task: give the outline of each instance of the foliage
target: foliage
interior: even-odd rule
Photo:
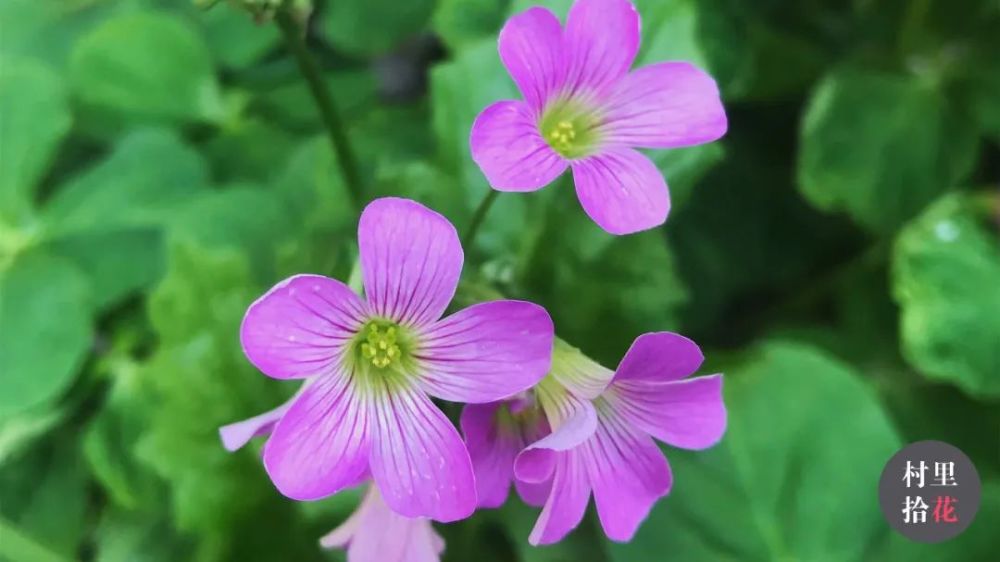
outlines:
[[[730,430],[720,446],[705,452],[666,451],[674,470],[675,486],[627,546],[605,540],[591,514],[563,544],[535,550],[525,540],[538,511],[513,500],[500,510],[439,528],[448,545],[444,560],[655,562],[668,553],[677,560],[908,560],[921,555],[957,561],[988,559],[999,517],[1000,462],[995,447],[1000,380],[1000,71],[1000,5],[990,0],[743,2],[735,0],[635,0],[644,22],[639,65],[674,59],[694,60],[718,78],[731,127],[720,144],[649,153],[671,185],[672,213],[663,229],[615,239],[586,220],[565,179],[538,194],[501,194],[467,253],[463,292],[500,292],[546,305],[561,336],[611,367],[641,331],[677,330],[702,343],[712,371],[724,371]],[[202,10],[186,0],[0,1],[0,546],[0,560],[32,561],[343,560],[342,553],[322,553],[315,540],[350,514],[358,498],[351,492],[308,505],[286,501],[267,480],[256,447],[232,455],[221,449],[215,428],[275,407],[296,389],[256,373],[239,351],[238,328],[244,309],[274,282],[299,271],[349,278],[353,261],[356,212],[310,92],[273,22],[256,22],[230,1]],[[406,196],[428,203],[464,230],[489,187],[467,150],[471,122],[487,103],[518,96],[496,53],[496,36],[506,16],[537,3],[564,15],[571,0],[317,0],[305,35],[357,154],[365,197]],[[874,484],[884,463],[902,442],[942,438],[967,450],[984,480],[983,508],[967,535],[929,550],[894,536],[876,511]]]

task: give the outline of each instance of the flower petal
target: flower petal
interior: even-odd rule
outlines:
[[[328,370],[344,346],[362,324],[365,313],[364,303],[348,286],[336,280],[317,275],[298,275],[280,282],[251,305],[244,316],[240,332],[241,343],[245,354],[252,364],[267,375],[279,379],[300,378],[324,372]]]
[[[444,522],[459,520],[469,516],[474,511],[477,501],[472,465],[467,450],[458,433],[451,423],[423,392],[415,388],[402,387],[384,391],[375,404],[375,435],[370,459],[372,475],[385,501],[395,512],[407,517],[427,517]]]
[[[493,188],[502,191],[524,192],[536,190],[549,184],[566,170],[568,162],[551,148],[541,136],[536,118],[528,104],[516,101],[500,101],[489,106],[478,115],[473,125],[470,137],[471,155]]]
[[[597,155],[574,161],[572,165],[577,195],[586,213],[602,228],[612,234],[623,235],[653,228],[665,222],[670,208],[669,196],[666,183],[661,173],[647,157],[631,148],[607,148]]]
[[[597,418],[593,406],[589,401],[580,399],[565,391],[561,393],[549,392],[544,386],[540,386],[538,392],[549,423],[553,429],[552,433],[528,445],[515,459],[515,475],[517,479],[531,483],[539,483],[550,479],[554,470],[558,452],[572,449],[592,436],[596,428]]]
[[[253,417],[220,427],[219,430],[220,438],[226,450],[232,452],[241,448],[254,437],[269,434],[280,419],[291,406],[295,399],[294,397],[276,408]]]
[[[716,83],[708,74],[687,62],[664,62],[643,67],[634,71],[616,84],[605,107],[605,123],[602,127],[602,138],[608,143],[654,148],[671,148],[701,144],[716,140],[726,133],[727,120]]]
[[[550,368],[554,333],[553,323],[545,309],[530,302],[506,300],[477,304],[456,313],[434,324],[420,337],[421,345],[414,355],[421,363],[422,369],[420,384],[428,394],[447,400],[470,403],[481,403],[499,400],[530,388],[543,378]]]
[[[515,487],[519,496],[526,505],[540,508],[544,506],[551,491],[552,479],[539,483],[530,483],[515,479],[514,481]]]
[[[590,489],[585,468],[578,454],[574,451],[558,453],[555,459],[554,477],[550,494],[534,527],[529,536],[529,543],[536,546],[558,542],[577,526],[583,518],[590,495]]]
[[[611,408],[598,408],[599,422],[594,436],[584,444],[580,453],[585,459],[589,481],[593,489],[597,511],[606,535],[613,540],[620,541],[630,540],[656,500],[669,492],[672,482],[671,472],[665,457],[650,437],[633,427]]]
[[[321,539],[321,545],[326,548],[348,548],[348,560],[362,562],[438,562],[440,553],[445,545],[433,529],[430,521],[424,518],[407,518],[393,512],[383,501],[376,488],[372,486],[362,503],[351,517],[339,527]]]
[[[661,383],[652,383],[642,380],[616,382],[606,394],[607,399],[628,423],[673,446],[689,449],[705,449],[717,443],[722,437],[726,429],[727,415],[722,394],[722,374]]]
[[[697,371],[705,358],[699,348],[692,340],[678,334],[669,332],[654,332],[640,335],[635,340],[621,361],[616,371],[614,381],[639,380],[662,382],[682,379]]]
[[[565,71],[563,60],[563,35],[559,19],[548,9],[536,6],[528,9],[511,17],[500,32],[498,42],[500,58],[531,108],[539,112],[546,101],[562,84]]]
[[[464,407],[461,416],[460,423],[475,475],[479,508],[498,508],[506,501],[513,476],[514,459],[524,445],[519,432],[513,427],[503,427],[498,425],[496,416],[502,405],[501,401],[488,404],[469,404]]]
[[[626,75],[639,49],[640,37],[640,18],[632,3],[627,0],[577,0],[569,10],[564,34],[567,62],[566,86],[574,90],[598,91]]]
[[[431,323],[439,318],[453,297],[463,265],[464,256],[455,227],[443,216],[412,200],[396,198],[382,198],[374,201],[365,208],[360,219],[358,239],[366,297],[374,313],[408,326],[419,326]]]
[[[333,373],[316,378],[300,395],[277,424],[264,449],[263,459],[266,470],[280,492],[290,498],[298,500],[313,500],[322,498],[354,485],[367,473],[371,434],[369,404],[360,397],[354,387],[351,374],[339,370]]]

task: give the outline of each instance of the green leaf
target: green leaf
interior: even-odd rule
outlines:
[[[116,230],[122,227],[163,225],[175,209],[191,200],[207,183],[207,168],[201,156],[182,142],[175,134],[164,130],[144,130],[129,134],[119,141],[113,153],[105,160],[70,182],[57,192],[44,208],[42,219],[46,224],[50,238],[85,232]]]
[[[37,185],[70,127],[71,117],[63,84],[57,75],[43,65],[31,61],[2,57],[0,61],[3,70],[0,74],[0,143],[3,164],[0,168],[0,223],[6,222],[16,226],[30,217]]]
[[[770,3],[747,3],[736,0],[700,0],[697,4],[697,37],[708,62],[708,67],[716,78],[727,100],[745,99],[760,100],[788,97],[799,93],[815,81],[831,59],[822,40],[832,24],[844,25],[854,23],[836,21],[844,10],[838,8],[822,9],[817,3],[801,7],[802,13],[796,13],[796,6]],[[790,19],[795,25],[786,24]]]
[[[4,464],[8,458],[18,454],[26,446],[50,430],[66,416],[66,408],[62,407],[53,408],[47,404],[40,407],[18,413],[12,416],[7,416],[0,418],[0,465]]]
[[[237,185],[218,191],[205,193],[178,210],[171,222],[171,239],[207,248],[239,250],[247,257],[252,270],[258,278],[272,279],[274,272],[274,252],[277,245],[297,232],[292,219],[279,195],[273,191],[246,185]],[[255,210],[248,214],[247,209]]]
[[[704,452],[667,451],[674,472],[674,491],[656,505],[632,542],[610,547],[613,562],[659,562],[666,553],[684,553],[685,560],[871,560],[869,549],[889,531],[877,504],[877,484],[884,464],[900,445],[899,438],[872,392],[849,367],[807,346],[774,342],[756,349],[747,360],[726,370],[725,397],[729,418],[727,434],[720,444]]]
[[[150,429],[149,410],[155,406],[150,399],[150,391],[141,377],[142,371],[139,365],[116,350],[112,350],[108,359],[111,363],[112,385],[103,407],[87,426],[82,438],[84,456],[96,479],[106,491],[112,505],[131,510],[144,510],[152,512],[162,508],[166,494],[166,489],[161,480],[144,465],[138,463],[136,459],[136,446],[142,435]]]
[[[507,10],[507,5],[510,0],[439,0],[432,18],[433,29],[451,49],[459,49],[465,45],[488,36],[493,36],[498,32],[503,23],[503,17]]]
[[[315,137],[302,143],[292,154],[287,165],[274,181],[273,188],[281,197],[292,216],[303,224],[328,228],[335,228],[349,224],[353,225],[356,219],[335,155],[325,137]]]
[[[224,3],[198,14],[198,20],[202,25],[206,41],[215,58],[221,65],[239,69],[251,66],[280,43],[280,33],[274,25],[254,22],[250,14],[229,3]]]
[[[200,155],[183,144],[174,134],[159,130],[147,130],[130,134],[121,139],[110,156],[61,188],[41,211],[46,250],[66,258],[87,274],[96,308],[105,309],[133,292],[151,285],[162,276],[165,266],[165,250],[161,226],[202,189],[207,180],[206,167]]]
[[[173,514],[179,529],[205,536],[225,536],[238,521],[275,494],[256,455],[250,450],[231,455],[222,448],[217,432],[219,426],[255,415],[279,405],[282,395],[292,390],[264,377],[249,364],[238,345],[239,326],[247,306],[263,291],[251,281],[246,261],[238,252],[204,249],[188,244],[173,245],[167,277],[150,297],[149,313],[160,347],[137,375],[151,386],[149,431],[139,439],[136,452],[140,461],[170,483]]]
[[[115,10],[120,8],[117,2],[93,2],[87,1],[60,2],[29,0],[6,0],[0,4],[0,21],[4,22],[4,31],[0,36],[0,55],[14,55],[44,62],[61,71],[66,65],[71,49],[81,35],[91,29]]]
[[[939,194],[959,183],[969,172],[974,160],[976,140],[975,129],[959,118],[939,93],[916,76],[883,74],[847,68],[830,73],[813,92],[803,120],[798,168],[798,179],[800,191],[816,207],[829,211],[844,211],[861,224],[875,232],[891,232],[919,211]]]
[[[495,39],[490,38],[470,45],[463,49],[454,60],[432,68],[430,83],[434,133],[437,139],[440,158],[447,168],[454,171],[470,193],[484,194],[488,185],[477,165],[472,161],[469,149],[469,135],[476,116],[489,105],[502,99],[516,99],[520,97],[500,61]]]
[[[7,269],[0,272],[0,354],[0,417],[25,411],[57,397],[72,381],[86,354],[91,341],[91,309],[85,277],[64,260],[41,253],[28,252],[19,255]]]
[[[575,345],[583,347],[596,358],[615,365],[637,334],[644,332],[677,328],[679,308],[687,301],[687,291],[675,268],[673,255],[662,232],[655,230],[623,237],[609,236],[580,210],[574,194],[565,188],[555,202],[551,203],[545,231],[539,236],[533,259],[524,269],[535,298],[548,308],[562,336]],[[572,295],[573,306],[565,306],[565,298]]]
[[[111,509],[104,511],[95,533],[96,553],[96,562],[170,562],[181,559],[190,560],[191,544],[172,533],[169,521],[157,520],[124,511]]]
[[[908,362],[930,379],[953,383],[972,396],[1000,398],[1000,257],[995,226],[987,215],[990,206],[997,207],[997,197],[977,199],[972,196],[955,194],[944,197],[901,231],[895,246],[893,260],[893,294],[900,307],[902,351]]]
[[[321,16],[321,26],[325,35],[334,46],[351,54],[364,56],[382,54],[397,46],[405,39],[416,34],[425,28],[434,10],[434,0],[412,0],[405,2],[399,2],[395,0],[338,0],[327,5]]]
[[[99,311],[106,310],[131,294],[151,286],[163,276],[166,259],[163,233],[159,229],[147,227],[125,227],[115,230],[82,232],[52,240],[44,246],[45,250],[70,262],[86,275],[94,307]]]
[[[213,121],[219,119],[223,111],[218,84],[212,66],[211,56],[202,38],[185,21],[160,13],[139,13],[116,15],[80,39],[73,51],[70,63],[70,78],[75,95],[85,104],[121,119],[160,122]]]
[[[87,473],[78,453],[78,448],[71,433],[64,433],[52,441],[45,442],[0,466],[0,520],[5,519],[12,522],[25,537],[18,542],[34,541],[48,550],[71,559],[76,559],[77,549],[84,533],[87,504]],[[7,543],[7,533],[3,531],[1,543]],[[6,551],[6,546],[0,546],[0,556]]]

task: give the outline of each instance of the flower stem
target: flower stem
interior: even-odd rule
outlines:
[[[462,246],[466,249],[470,247],[486,216],[499,194],[499,191],[490,188],[487,193],[480,202],[474,213],[466,230],[462,237]]]
[[[277,11],[274,18],[284,37],[285,43],[293,55],[308,85],[311,94],[315,101],[332,147],[336,155],[341,174],[354,207],[360,211],[363,201],[361,182],[355,155],[333,99],[323,80],[322,74],[315,60],[309,52],[304,40],[302,28],[298,25],[290,10],[286,7]]]

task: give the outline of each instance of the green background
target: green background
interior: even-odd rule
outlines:
[[[635,336],[650,330],[679,330],[702,344],[709,359],[703,372],[724,371],[730,430],[720,445],[702,453],[668,450],[676,482],[629,545],[604,540],[593,513],[559,546],[531,549],[526,539],[537,512],[517,502],[438,529],[447,539],[446,561],[603,562],[718,561],[988,560],[1000,520],[1000,2],[993,0],[778,1],[641,0],[643,45],[637,64],[687,58],[709,69],[719,82],[730,119],[730,133],[714,145],[650,153],[670,183],[674,210],[663,228],[624,238],[608,236],[584,217],[566,177],[537,194],[502,194],[467,256],[461,299],[489,289],[546,305],[562,337],[612,367]],[[295,389],[256,373],[238,348],[238,324],[247,305],[277,280],[302,271],[346,278],[354,261],[356,217],[312,99],[273,22],[259,23],[226,1],[204,11],[183,0],[2,0],[0,14],[0,557],[14,561],[343,560],[341,552],[321,552],[316,539],[349,515],[359,499],[354,491],[305,505],[283,499],[270,485],[259,462],[259,442],[233,455],[222,451],[215,428],[274,407]],[[307,35],[359,159],[366,199],[392,194],[419,199],[464,228],[488,186],[468,154],[472,119],[490,102],[517,95],[496,54],[496,34],[508,14],[539,2],[516,0],[331,0],[317,3]],[[876,483],[883,465],[903,442],[941,438],[963,449],[976,463],[985,487],[981,512],[966,534],[940,546],[909,543],[889,530],[877,507]],[[570,0],[540,1],[564,16]]]

